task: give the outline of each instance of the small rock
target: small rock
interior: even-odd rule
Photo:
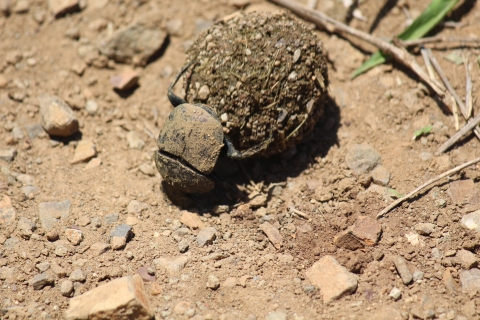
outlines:
[[[82,242],[83,238],[83,234],[80,230],[74,229],[66,229],[65,232],[66,237],[69,242],[76,246],[77,245],[78,245]]]
[[[346,156],[346,162],[348,166],[354,173],[358,175],[370,172],[372,170],[379,164],[380,160],[380,156],[377,151],[370,146],[365,144],[353,144],[349,149]]]
[[[203,85],[199,90],[197,94],[197,98],[202,101],[204,101],[208,99],[210,92],[210,90],[208,86],[207,85]]]
[[[152,177],[156,175],[157,171],[148,163],[144,163],[140,165],[138,169],[139,169],[139,171],[148,176],[152,176]]]
[[[125,238],[128,242],[133,234],[132,227],[126,224],[121,224],[114,229],[111,234],[112,237],[120,237]]]
[[[287,314],[286,314],[283,312],[277,311],[273,311],[275,312],[270,312],[265,318],[265,320],[287,320]]]
[[[97,102],[93,100],[87,100],[86,104],[85,105],[85,109],[87,112],[89,114],[93,116],[94,115],[97,113],[99,108]]]
[[[168,21],[167,20],[166,27],[167,31],[170,36],[178,37],[182,36],[182,32],[183,22],[181,19],[172,19]]]
[[[395,301],[397,301],[401,298],[402,294],[401,290],[395,287],[390,291],[389,297],[391,298]]]
[[[220,286],[220,282],[218,278],[214,275],[212,274],[210,274],[206,283],[206,287],[210,289],[215,290],[219,288]]]
[[[157,280],[154,274],[155,274],[152,269],[153,268],[147,267],[141,267],[137,269],[137,273],[141,276],[143,280],[148,282]]]
[[[144,211],[148,209],[149,208],[148,205],[142,202],[135,200],[131,200],[127,206],[127,213],[134,215],[134,214],[139,215]]]
[[[415,270],[413,273],[413,281],[417,282],[418,281],[422,280],[424,276],[424,272],[423,272],[419,270]]]
[[[7,225],[13,224],[15,222],[16,218],[16,212],[14,208],[11,203],[11,199],[7,195],[3,195],[3,197],[1,201],[0,202],[0,225],[2,229]]]
[[[24,174],[19,174],[16,178],[17,181],[21,182],[23,186],[34,186],[35,184],[35,180],[32,176]]]
[[[56,263],[54,261],[51,265],[50,269],[54,274],[56,277],[61,278],[62,278],[66,277],[67,273],[65,269]]]
[[[475,230],[480,233],[480,210],[477,210],[462,217],[461,222],[462,226],[470,230]]]
[[[398,257],[393,261],[398,273],[402,279],[403,283],[406,285],[410,284],[413,280],[413,276],[408,267],[404,258],[400,257]]]
[[[14,50],[16,51],[11,51],[6,54],[5,57],[5,61],[9,63],[10,64],[14,65],[22,60],[23,56],[21,52]]]
[[[476,268],[473,268],[473,269],[461,271],[459,276],[462,287],[463,292],[468,293],[472,292],[473,291],[479,291],[480,289],[480,270]]]
[[[30,6],[29,0],[17,0],[17,1],[14,7],[13,8],[13,12],[20,14],[29,12]]]
[[[352,230],[352,234],[369,246],[373,246],[377,243],[382,232],[382,226],[376,220],[371,218],[367,216],[358,216]]]
[[[32,199],[39,193],[40,193],[40,189],[38,187],[32,186],[24,186],[23,188],[22,186],[22,191],[27,198]]]
[[[426,161],[430,160],[433,156],[433,154],[429,152],[422,152],[419,154],[419,158],[424,161]]]
[[[456,257],[457,257],[463,269],[471,269],[478,266],[478,262],[477,258],[475,254],[469,251],[462,249],[456,253]]]
[[[248,204],[251,208],[255,208],[262,207],[266,206],[268,199],[266,195],[262,194],[258,194],[251,199],[249,200]]]
[[[319,287],[323,296],[324,303],[328,303],[334,300],[338,299],[347,294],[350,294],[356,291],[358,282],[357,276],[347,271],[347,269],[339,264],[332,256],[327,255],[316,262],[305,272],[307,277],[311,282],[311,283]]]
[[[114,224],[118,221],[119,217],[120,216],[116,213],[111,213],[113,214],[108,214],[104,216],[103,221],[105,224],[109,225]]]
[[[45,261],[43,262],[37,263],[35,267],[41,272],[43,272],[47,271],[50,267],[50,263]]]
[[[79,124],[75,115],[69,105],[59,98],[55,96],[39,96],[40,106],[40,113],[42,117],[42,126],[50,135],[66,137],[76,133],[79,129]]]
[[[61,284],[60,287],[60,291],[62,295],[62,296],[69,297],[71,296],[74,290],[74,286],[72,281],[68,280],[64,280]]]
[[[0,88],[2,88],[6,87],[8,83],[8,79],[3,75],[0,74]],[[1,8],[0,10],[1,12]]]
[[[71,203],[68,199],[61,202],[43,202],[39,204],[39,217],[43,228],[47,231],[51,231],[59,219],[67,220],[69,215]]]
[[[458,288],[457,284],[454,279],[451,273],[449,268],[448,268],[443,272],[442,276],[442,280],[448,292],[455,294],[459,291]]]
[[[126,136],[128,144],[131,149],[136,149],[141,150],[145,146],[145,142],[141,139],[138,133],[134,131],[131,131],[126,134]]]
[[[77,74],[77,75],[82,76],[85,71],[87,67],[87,65],[84,61],[78,60],[78,62],[73,63],[70,68],[70,70]],[[87,111],[88,113],[88,110]]]
[[[237,284],[237,278],[235,277],[229,277],[222,283],[222,287],[227,288],[232,288],[236,286]]]
[[[197,242],[200,247],[202,247],[206,245],[211,245],[216,238],[216,235],[217,231],[215,228],[211,227],[207,227],[199,231],[197,238]]]
[[[69,277],[70,280],[74,282],[84,282],[86,281],[86,277],[84,273],[81,269],[76,269],[72,271]]]
[[[30,239],[31,236],[36,228],[36,227],[35,223],[31,220],[27,218],[21,216],[17,224],[17,230],[19,230],[22,237],[22,238],[26,239]]]
[[[101,165],[102,161],[100,158],[92,158],[85,167],[85,170],[88,170],[99,167]]]
[[[10,148],[6,149],[0,149],[0,159],[4,161],[10,162],[13,161],[13,160],[17,154],[17,150],[13,148]]]
[[[178,256],[180,257],[168,258],[159,258],[154,260],[153,263],[154,263],[156,268],[159,269],[164,269],[170,274],[178,274],[185,267],[189,260],[190,259],[186,256]]]
[[[347,229],[338,233],[334,238],[334,243],[337,247],[342,248],[348,249],[353,251],[364,247],[364,242],[353,234],[353,227],[351,227]]]
[[[102,53],[117,62],[126,63],[133,63],[137,65],[145,66],[149,60],[162,46],[168,34],[160,28],[160,24],[158,20],[163,16],[157,12],[153,11],[146,15],[142,16],[131,24],[117,31],[107,40],[102,42],[99,48]]]
[[[189,248],[189,244],[188,240],[184,239],[185,240],[181,240],[178,244],[178,248],[181,253],[185,253]]]
[[[81,162],[85,162],[89,160],[97,155],[96,148],[92,141],[88,140],[81,140],[77,145],[77,146],[75,150],[74,158],[69,162],[72,164],[76,164]]]
[[[70,305],[65,315],[67,320],[94,319],[122,319],[129,315],[134,315],[135,320],[149,320],[155,317],[144,288],[142,278],[138,275],[116,279],[101,285],[79,296],[75,297],[70,300]]]
[[[111,238],[110,243],[113,250],[120,250],[124,248],[125,248],[127,242],[125,238],[121,237],[119,237],[115,236]]]
[[[36,290],[40,290],[44,288],[46,286],[53,286],[54,284],[54,279],[52,275],[48,273],[41,273],[43,274],[36,275],[30,282],[30,283],[33,287]]]
[[[47,232],[46,237],[48,241],[53,242],[59,239],[59,235],[57,231],[55,230],[49,230],[51,231]]]
[[[109,244],[100,242],[96,242],[90,246],[90,250],[94,255],[95,256],[99,256],[109,250],[111,247]]]
[[[55,255],[59,257],[63,257],[67,256],[69,252],[68,248],[62,245],[59,245],[55,248],[54,253]]]
[[[48,5],[51,12],[53,13],[56,18],[58,18],[68,13],[70,13],[75,12],[80,10],[79,1],[80,0],[48,0]]]
[[[229,3],[230,5],[235,7],[239,9],[243,8],[251,4],[252,2],[252,0],[230,0]]]
[[[205,226],[200,217],[198,214],[187,211],[183,211],[180,221],[182,223],[188,227],[192,229],[201,229],[205,228]]]
[[[431,223],[419,223],[415,225],[414,229],[421,235],[427,236],[434,232],[435,232],[436,225]]]
[[[43,128],[40,124],[36,123],[35,124],[27,125],[25,125],[25,129],[27,132],[28,136],[32,139],[38,138],[36,137],[42,138],[46,136],[46,134]]]
[[[387,186],[390,180],[390,173],[384,166],[380,165],[378,165],[371,173],[373,180],[374,183],[384,186]]]
[[[110,82],[113,88],[122,91],[131,89],[137,85],[139,78],[139,76],[137,72],[131,69],[124,70],[121,74],[113,76],[110,78]]]
[[[466,180],[461,180],[453,181],[449,184],[449,188],[447,191],[447,193],[455,204],[465,204],[469,203],[474,204],[480,204],[480,192],[478,189],[478,184],[477,187],[472,179],[468,179]]]
[[[283,238],[277,228],[276,228],[271,224],[268,222],[263,222],[259,227],[265,234],[276,249],[280,249],[283,243]]]

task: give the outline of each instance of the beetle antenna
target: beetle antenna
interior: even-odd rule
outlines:
[[[195,63],[195,61],[191,61],[181,69],[179,73],[176,76],[172,84],[169,86],[168,91],[168,96],[169,100],[174,107],[176,107],[182,104],[186,104],[186,101],[178,96],[174,93],[173,92],[173,88],[181,77],[189,67]]]

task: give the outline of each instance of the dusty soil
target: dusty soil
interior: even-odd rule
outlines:
[[[228,182],[237,184],[235,191],[218,190],[207,196],[194,196],[182,202],[186,210],[201,213],[204,224],[216,227],[218,237],[212,245],[197,246],[195,229],[184,235],[175,234],[183,211],[161,193],[161,176],[156,172],[152,158],[160,128],[172,109],[167,98],[167,88],[186,60],[185,51],[198,34],[214,21],[239,10],[227,1],[91,1],[80,11],[55,20],[44,1],[30,0],[26,12],[0,16],[0,104],[0,149],[16,148],[17,154],[12,162],[1,161],[0,193],[10,199],[17,215],[14,222],[0,224],[0,319],[33,318],[62,318],[71,298],[61,295],[62,274],[56,275],[55,284],[36,291],[29,283],[45,262],[62,267],[68,274],[80,268],[87,279],[74,283],[76,296],[116,277],[135,274],[140,267],[153,267],[153,259],[186,255],[190,260],[178,276],[157,269],[154,281],[144,282],[157,318],[184,319],[174,308],[185,301],[198,319],[264,319],[272,310],[291,319],[400,319],[431,317],[443,319],[477,319],[480,313],[480,297],[459,281],[459,273],[473,266],[465,266],[455,253],[466,249],[477,256],[480,234],[462,227],[461,217],[480,208],[480,201],[472,195],[478,191],[479,167],[471,167],[426,191],[379,220],[384,230],[378,244],[353,251],[335,246],[333,237],[353,224],[359,215],[373,217],[392,200],[391,188],[404,195],[433,176],[480,155],[479,142],[471,136],[440,157],[432,156],[437,147],[455,132],[453,116],[441,108],[414,76],[397,64],[381,66],[351,81],[350,75],[374,49],[354,39],[353,43],[322,31],[315,31],[328,53],[330,99],[324,116],[304,142],[280,156],[244,162],[246,175],[241,170]],[[140,76],[139,85],[126,93],[112,90],[109,78],[120,73],[127,65],[112,62],[88,65],[80,76],[75,70],[84,63],[77,52],[80,44],[95,43],[111,31],[125,26],[138,17],[158,9],[161,28],[167,28],[169,19],[181,19],[181,28],[170,28],[170,35],[158,53],[143,67],[134,67]],[[26,131],[29,125],[41,123],[37,97],[42,94],[55,94],[73,106],[82,134],[54,140],[45,134],[31,138]],[[356,292],[324,305],[321,290],[313,288],[304,271],[327,253],[359,277]],[[403,30],[407,17],[392,1],[361,1],[359,8],[367,21],[351,20],[349,25],[387,38]],[[381,163],[391,175],[387,188],[370,182],[368,175],[355,175],[346,164],[346,155],[353,144],[370,144],[381,156]],[[441,35],[466,37],[480,34],[480,8],[476,1],[462,1],[450,19],[462,23],[456,29],[441,27],[434,31]],[[70,213],[55,226],[61,239],[50,242],[39,218],[39,203],[71,201]],[[112,228],[126,222],[133,226],[134,236],[124,248],[97,255],[89,248],[95,242],[108,243]],[[464,65],[456,65],[442,58],[454,50],[434,50],[448,78],[463,97],[465,90]],[[101,165],[70,164],[79,140],[93,140]],[[424,275],[405,286],[391,261],[402,255],[411,271],[420,270]],[[283,246],[277,250],[258,227],[267,220],[281,231]],[[320,1],[318,8],[339,19],[344,11],[339,1]],[[239,206],[254,196],[257,189],[269,196],[256,207],[240,211]],[[26,197],[22,182],[15,178],[22,174],[32,177],[39,191]],[[85,237],[77,247],[66,241],[66,228],[80,229]],[[249,11],[282,9],[267,2],[256,1],[245,8]],[[133,130],[145,144],[139,149],[130,147],[126,136]],[[434,133],[412,141],[415,130],[434,124]],[[414,17],[424,9],[427,1],[407,1]],[[471,70],[475,97],[479,87],[479,68],[476,62]],[[216,291],[206,287],[207,278],[213,273],[222,283]],[[414,226],[424,222],[434,224],[434,232],[420,234]],[[454,188],[453,180],[471,181],[473,187],[460,190]],[[35,224],[30,235],[18,223],[22,217]],[[100,108],[92,114],[85,109],[86,100],[94,100]],[[463,48],[457,52],[471,53],[471,61],[480,54],[479,49]],[[397,302],[388,296],[395,286],[403,292]],[[232,276],[241,284],[230,288],[223,281]],[[445,286],[445,270],[453,276],[454,286]],[[321,190],[330,190],[334,197],[322,202]],[[189,249],[180,254],[178,242],[188,241]],[[224,253],[219,261],[207,259],[211,253]],[[56,249],[60,246],[68,249],[62,253]],[[255,186],[248,182],[247,175],[253,179]],[[80,37],[71,36],[77,28]]]

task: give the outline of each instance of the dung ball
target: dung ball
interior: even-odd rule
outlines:
[[[187,102],[192,103],[204,103],[214,110],[222,124],[224,133],[229,137],[237,150],[244,151],[257,146],[270,137],[274,137],[269,146],[257,155],[266,157],[277,154],[298,143],[302,138],[313,130],[315,124],[323,112],[327,96],[328,84],[328,72],[323,44],[308,26],[298,21],[286,13],[241,13],[214,25],[197,39],[187,52],[188,60],[196,63],[185,75],[184,83]]]

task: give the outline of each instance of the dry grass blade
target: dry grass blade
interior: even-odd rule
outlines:
[[[455,126],[455,130],[458,131],[460,128],[458,113],[458,109],[457,104],[454,98],[451,95],[452,104],[452,108],[454,119]]]
[[[465,100],[466,108],[466,113],[468,117],[471,117],[473,109],[472,92],[473,87],[471,78],[470,73],[471,65],[468,61],[468,57],[464,55],[463,59],[465,67],[466,77],[466,96]]]
[[[469,133],[480,123],[480,115],[477,115],[477,116],[469,121],[463,128],[458,131],[443,144],[435,153],[435,155],[438,155],[444,152],[448,149],[465,135]]]
[[[427,187],[443,178],[453,174],[467,167],[480,162],[480,157],[475,159],[454,168],[445,172],[430,180],[415,189],[408,194],[404,197],[397,200],[392,203],[380,212],[376,217],[379,218],[385,215],[391,210],[407,199],[411,198]]]
[[[433,67],[429,58],[427,50],[422,46],[421,45],[421,49],[420,49],[422,57],[424,60],[425,65],[428,73],[430,77],[433,81],[436,81],[436,79]]]
[[[382,51],[390,55],[396,60],[414,72],[424,82],[439,96],[443,98],[444,94],[444,90],[431,80],[426,72],[417,63],[412,55],[405,50],[364,32],[348,26],[329,17],[315,10],[309,9],[302,5],[290,0],[270,0],[271,2],[284,7],[290,10],[305,20],[315,23],[319,27],[324,28],[332,32],[349,34],[365,41],[377,47]]]
[[[428,44],[438,43],[442,43],[442,45],[452,45],[456,46],[461,45],[477,47],[480,47],[480,39],[476,38],[460,38],[454,37],[438,36],[433,37],[429,37],[413,40],[406,40],[401,43],[406,47],[411,47]]]
[[[458,95],[448,80],[435,57],[432,53],[431,50],[427,49],[427,53],[432,64],[440,78],[447,89],[454,98],[464,117],[467,121],[468,117],[466,115],[466,109],[465,105],[462,100]]]

